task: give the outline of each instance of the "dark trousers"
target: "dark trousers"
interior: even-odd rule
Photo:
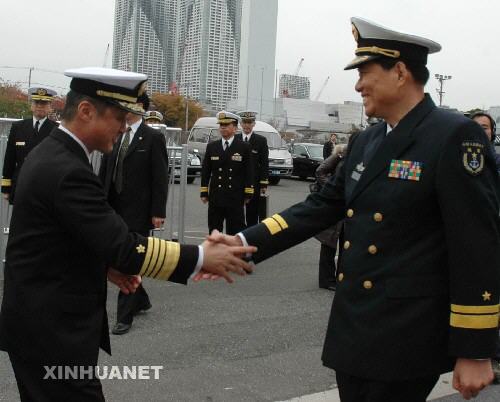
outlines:
[[[215,206],[209,202],[208,213],[208,223],[209,233],[216,229],[220,232],[223,232],[224,219],[226,223],[226,233],[229,235],[233,235],[241,231],[246,228],[245,224],[244,209],[243,205],[236,205],[228,207]]]
[[[246,226],[249,227],[255,225],[259,222],[259,212],[260,198],[260,194],[256,193],[245,206],[245,210]]]
[[[353,376],[337,371],[336,376],[341,402],[425,402],[428,396],[439,379],[438,375],[401,381],[394,381],[388,382],[365,379]]]
[[[84,402],[103,402],[105,401],[99,379],[43,379],[48,374],[42,363],[34,363],[25,361],[13,354],[9,353],[9,357],[14,371],[19,391],[21,402],[50,402],[61,401]],[[54,370],[56,375],[58,370]]]
[[[327,288],[332,285],[336,284],[336,266],[335,261],[336,249],[324,244],[321,244],[320,252],[319,265],[319,287],[323,288]]]

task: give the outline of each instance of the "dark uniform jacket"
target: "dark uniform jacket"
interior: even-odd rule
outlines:
[[[342,268],[337,274],[337,289],[328,326],[322,359],[326,366],[358,377],[390,381],[443,373],[453,368],[454,358],[489,358],[493,356],[498,333],[500,245],[498,220],[499,204],[495,192],[497,176],[494,159],[484,133],[478,125],[465,117],[436,108],[427,94],[425,99],[409,112],[387,136],[385,122],[369,128],[355,139],[334,181],[329,180],[321,192],[312,194],[304,201],[243,232],[249,244],[258,246],[255,261],[261,261],[308,238],[345,217],[345,242]],[[368,163],[363,163],[375,138],[381,136],[382,142]]]
[[[138,128],[129,146],[123,162],[123,188],[116,201],[119,213],[128,225],[131,231],[146,232],[152,229],[152,216],[165,218],[168,189],[168,157],[164,135],[142,122]],[[115,145],[111,154],[103,156],[102,162],[99,174],[108,195],[113,184],[113,175],[121,142],[121,138]]]
[[[260,196],[260,188],[266,188],[269,183],[268,179],[269,165],[269,151],[266,138],[264,136],[254,133],[252,133],[248,142],[251,149],[251,154],[252,158],[254,175],[253,176],[254,196]],[[236,134],[235,137],[241,141],[244,142],[242,134]]]
[[[236,138],[235,137],[228,150],[224,151],[221,139],[216,140],[207,144],[205,156],[203,161],[200,193],[200,197],[208,197],[211,204],[220,207],[243,206],[245,198],[250,198],[254,195],[253,182],[253,174],[252,161],[250,155],[250,147],[246,144]]]
[[[38,135],[34,131],[33,118],[29,118],[13,123],[10,132],[4,159],[2,178],[1,193],[10,193],[9,202],[13,203],[17,178],[21,168],[25,159],[32,149],[45,139],[56,125],[56,123],[47,118],[39,129]]]
[[[12,217],[6,255],[4,291],[0,319],[0,349],[11,352],[28,361],[54,365],[96,365],[99,346],[109,353],[110,347],[106,309],[106,271],[109,265],[129,274],[139,274],[185,284],[192,273],[198,258],[197,246],[184,246],[154,238],[146,238],[128,231],[127,226],[108,204],[100,180],[93,172],[87,156],[81,146],[67,134],[56,128],[26,161],[19,177],[16,202]]]

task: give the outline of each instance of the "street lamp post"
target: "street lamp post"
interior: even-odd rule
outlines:
[[[436,88],[436,90],[439,95],[439,104],[440,108],[442,106],[442,102],[443,96],[445,92],[443,90],[443,85],[444,81],[449,80],[453,77],[449,75],[435,74],[435,78],[439,81],[440,85],[440,87],[438,88]]]

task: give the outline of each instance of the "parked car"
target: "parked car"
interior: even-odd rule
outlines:
[[[291,149],[293,161],[293,170],[292,175],[297,176],[302,179],[305,179],[309,177],[315,177],[315,172],[317,168],[323,161],[323,145],[310,143],[295,143]]]
[[[292,157],[287,148],[286,144],[277,131],[270,125],[261,121],[257,121],[253,132],[265,136],[269,149],[269,183],[273,185],[277,185],[282,177],[290,177],[292,171]],[[188,143],[190,151],[197,153],[203,161],[207,142],[220,138],[217,121],[216,117],[204,117],[197,120],[190,132]]]
[[[150,127],[160,131],[165,136],[167,148],[179,146],[181,142],[181,135],[182,129],[169,127],[163,124],[150,124]],[[187,178],[187,183],[192,184],[197,177],[201,175],[201,160],[199,156],[196,152],[189,152],[188,155]],[[180,179],[181,169],[181,161],[182,151],[178,150],[169,150],[169,155],[170,173],[173,165],[174,167],[174,176],[176,180]]]

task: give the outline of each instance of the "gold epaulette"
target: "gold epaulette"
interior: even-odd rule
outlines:
[[[8,187],[12,185],[12,180],[10,179],[6,179],[2,178],[1,182],[1,186],[4,187]]]
[[[139,275],[149,277],[160,280],[168,280],[171,275],[175,270],[178,264],[180,257],[180,244],[175,242],[166,241],[158,238],[149,237],[147,247],[141,244],[136,249],[138,253],[145,253],[145,257]]]
[[[200,187],[200,191],[201,193],[206,192],[208,192],[208,187]]]
[[[247,194],[252,195],[254,194],[254,189],[251,187],[246,187],[244,191],[246,195]]]

